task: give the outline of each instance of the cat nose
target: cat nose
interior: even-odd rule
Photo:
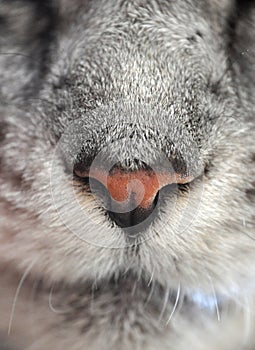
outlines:
[[[156,172],[151,169],[145,169],[129,171],[120,169],[117,167],[112,169],[109,173],[101,169],[91,169],[87,174],[75,173],[81,177],[89,177],[91,190],[95,197],[101,198],[103,205],[108,212],[109,216],[119,227],[124,228],[132,227],[144,223],[150,223],[155,216],[153,215],[157,205],[160,189],[165,186],[174,183],[183,183],[187,182],[187,178],[174,173],[162,172]]]
[[[111,206],[109,213],[110,218],[119,226],[125,228],[135,226],[144,222],[152,215],[157,203],[158,193],[160,185],[156,174],[151,171],[143,170],[138,170],[140,171],[126,172],[114,171],[107,179],[106,187],[111,197]]]

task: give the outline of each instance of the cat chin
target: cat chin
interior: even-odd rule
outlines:
[[[118,277],[114,276],[109,279],[95,280],[91,280],[71,286],[61,284],[56,284],[50,288],[38,287],[38,293],[43,292],[49,295],[49,306],[59,313],[65,314],[66,318],[83,318],[82,313],[86,311],[86,318],[93,317],[93,313],[98,313],[111,320],[128,317],[129,313],[133,310],[137,315],[141,313],[138,318],[143,319],[147,319],[148,314],[152,315],[153,319],[151,323],[166,327],[175,315],[183,317],[187,320],[193,320],[196,314],[196,321],[200,319],[206,319],[213,322],[220,322],[223,313],[244,306],[236,291],[233,290],[229,295],[223,294],[219,294],[212,288],[210,292],[196,289],[183,288],[181,284],[176,287],[164,286],[155,279],[148,280],[129,271],[122,274]]]
[[[59,349],[63,338],[64,348],[84,349],[84,344],[88,342],[88,347],[92,349],[104,349],[102,342],[109,341],[126,327],[127,334],[135,330],[139,338],[146,339],[153,344],[154,338],[156,343],[154,347],[148,345],[143,349],[168,349],[170,340],[175,344],[175,333],[188,335],[193,330],[198,337],[208,334],[204,331],[213,323],[223,337],[222,329],[229,314],[229,301],[213,293],[209,295],[200,291],[187,289],[163,286],[154,279],[150,281],[139,276],[133,272],[129,271],[116,278],[115,276],[109,279],[89,280],[85,283],[81,282],[71,286],[64,283],[53,284],[49,287],[44,285],[42,281],[25,279],[19,295],[19,301],[16,306],[14,322],[18,319],[22,330],[21,335],[27,334],[28,349],[31,344],[31,339],[35,336],[35,341],[47,338],[51,343],[50,348]],[[56,340],[50,340],[59,329],[65,329],[59,343],[54,346]],[[134,340],[131,336],[129,349],[134,348]],[[20,310],[27,310],[29,317],[24,317]],[[15,323],[12,324],[11,335],[15,334]],[[94,341],[100,341],[101,346],[94,346]],[[69,339],[73,339],[73,345],[67,346]],[[121,349],[119,342],[113,349]],[[179,349],[188,349],[184,347],[175,345]],[[160,347],[161,343],[161,337],[165,346]],[[11,316],[7,313],[7,320]],[[17,282],[13,286],[17,288]],[[93,339],[88,338],[93,335]],[[79,347],[80,342],[83,346]]]

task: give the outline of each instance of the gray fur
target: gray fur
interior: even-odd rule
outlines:
[[[253,333],[255,287],[254,172],[255,147],[254,120],[255,84],[254,34],[255,7],[253,3],[230,0],[219,1],[115,0],[83,0],[46,2],[24,0],[10,2],[2,0],[0,4],[0,25],[2,36],[0,40],[0,163],[0,253],[1,269],[0,332],[16,349],[118,349],[225,350],[254,349]],[[127,240],[124,232],[111,221],[92,195],[84,192],[82,185],[73,181],[73,168],[79,158],[88,166],[94,158],[110,166],[117,161],[123,167],[133,169],[142,165],[136,159],[154,168],[173,167],[196,179],[184,190],[164,188],[160,194],[157,217],[150,226],[132,241]],[[213,309],[198,302],[198,295],[216,303]]]

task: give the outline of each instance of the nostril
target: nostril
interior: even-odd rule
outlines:
[[[159,196],[159,192],[158,192],[155,197],[154,199],[149,206],[145,208],[141,206],[138,206],[134,209],[130,211],[124,212],[117,212],[109,211],[109,215],[112,220],[119,226],[122,228],[127,228],[146,223],[146,227],[152,222],[155,217],[156,209],[158,201]]]
[[[149,225],[155,217],[156,211],[157,206],[159,197],[159,191],[158,191],[155,197],[152,201],[149,206],[145,208],[139,206],[133,210],[132,217],[132,221],[130,226],[134,226],[142,223],[146,221],[146,227],[148,223]]]
[[[158,203],[159,197],[159,190],[156,194],[155,199],[154,197],[153,203],[154,207],[156,207]]]
[[[89,185],[90,191],[93,195],[95,199],[99,206],[107,210],[111,207],[111,198],[109,193],[105,186],[99,181],[93,178],[89,178]]]
[[[79,183],[78,187],[81,188],[84,193],[88,193],[92,194],[98,205],[103,208],[107,209],[111,207],[110,201],[111,203],[111,198],[109,193],[107,189],[101,182],[94,178],[87,176],[82,176],[81,177],[79,173],[74,172],[74,175],[75,185],[78,181]],[[74,186],[77,187],[77,185]]]

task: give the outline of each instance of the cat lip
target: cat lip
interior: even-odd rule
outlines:
[[[128,307],[135,307],[142,302],[145,309],[153,310],[153,317],[161,321],[169,322],[169,310],[172,317],[174,313],[186,313],[191,315],[197,312],[201,312],[208,317],[220,321],[220,312],[230,303],[227,298],[219,295],[214,292],[210,293],[203,292],[202,290],[188,289],[183,289],[180,283],[178,288],[174,287],[164,286],[156,279],[148,281],[146,279],[131,272],[128,272],[118,277],[114,277],[95,281],[91,280],[68,287],[62,288],[61,284],[54,286],[54,292],[51,287],[50,293],[55,300],[64,301],[61,305],[75,304],[79,305],[79,310],[87,310],[91,303],[91,298],[93,295],[93,304],[99,303],[99,307],[105,308],[107,305],[107,299],[113,311],[117,309],[122,312]],[[167,312],[162,312],[163,308],[169,309]]]

